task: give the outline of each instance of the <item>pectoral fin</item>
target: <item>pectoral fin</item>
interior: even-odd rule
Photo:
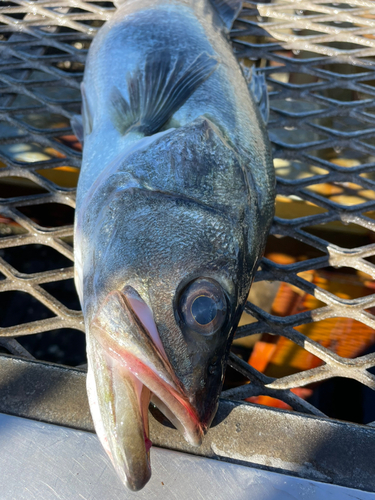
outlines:
[[[92,132],[93,124],[93,115],[89,105],[88,100],[86,94],[84,83],[82,81],[81,85],[82,103],[82,120],[84,135],[88,135]]]
[[[242,8],[243,2],[242,0],[211,0],[212,4],[220,16],[227,30],[230,31],[234,22]]]
[[[73,115],[73,116],[70,122],[74,135],[75,135],[80,143],[83,144],[84,136],[84,131],[83,127],[82,116],[80,115]]]
[[[263,119],[264,123],[267,124],[269,119],[269,99],[268,94],[267,85],[264,74],[256,71],[256,69],[252,67],[249,68],[241,63],[241,68],[247,82],[249,90],[254,98],[255,101],[258,106]]]
[[[93,123],[93,119],[86,95],[84,83],[82,82],[80,87],[81,89],[82,102],[81,111],[81,115],[76,114],[72,116],[71,122],[71,126],[75,135],[80,143],[83,144],[85,135],[89,135],[92,131]]]
[[[159,131],[163,126],[194,92],[215,70],[218,63],[215,58],[206,53],[201,53],[186,69],[185,57],[181,54],[176,58],[172,59],[170,51],[166,50],[147,55],[144,67],[140,68],[134,73],[127,76],[127,83],[129,102],[122,94],[117,87],[113,87],[110,98],[110,110],[112,122],[121,135],[131,130],[140,132],[148,137]]]

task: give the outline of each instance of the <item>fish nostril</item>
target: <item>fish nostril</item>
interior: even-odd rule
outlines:
[[[212,365],[216,365],[219,359],[219,356],[216,355],[212,358],[211,363]]]
[[[219,356],[214,356],[212,359],[208,369],[209,374],[213,375],[214,374],[218,371],[219,367],[220,367],[218,363],[219,359]]]
[[[209,367],[209,374],[213,375],[217,370],[217,366],[212,364]]]

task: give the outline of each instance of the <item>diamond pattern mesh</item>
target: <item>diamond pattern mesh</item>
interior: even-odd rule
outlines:
[[[277,182],[276,215],[264,258],[259,269],[228,363],[237,373],[238,382],[226,385],[223,397],[263,403],[277,400],[282,406],[317,415],[323,415],[312,395],[329,378],[353,379],[374,391],[375,377],[370,370],[375,367],[375,320],[374,315],[375,235],[375,135],[375,3],[363,0],[335,3],[323,1],[246,2],[230,36],[237,56],[246,66],[255,65],[267,78],[270,100],[269,132],[273,145]],[[72,212],[81,154],[80,147],[70,128],[70,118],[81,109],[79,86],[90,41],[100,27],[115,12],[111,2],[44,0],[32,3],[24,0],[3,3],[0,12],[0,302],[4,314],[0,324],[0,344],[11,354],[32,357],[16,338],[64,328],[84,332],[81,312],[57,292],[73,279]],[[10,320],[6,312],[13,295],[19,308]],[[36,254],[43,265],[32,265]]]

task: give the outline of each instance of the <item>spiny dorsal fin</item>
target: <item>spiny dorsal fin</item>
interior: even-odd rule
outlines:
[[[129,103],[116,87],[112,89],[110,97],[110,110],[112,122],[122,135],[131,130],[135,130],[146,135],[151,135],[159,131],[162,127],[187,100],[194,92],[215,70],[218,64],[217,60],[206,53],[200,54],[184,71],[185,58],[182,54],[173,60],[169,50],[149,54],[146,58],[144,67],[127,76],[127,83],[129,98]]]
[[[240,63],[242,71],[248,85],[249,91],[253,94],[254,99],[258,106],[262,116],[264,123],[267,124],[269,117],[269,104],[268,91],[266,82],[264,74],[256,71],[255,67],[248,67],[241,63]]]
[[[216,10],[219,14],[227,30],[230,31],[234,22],[242,8],[243,2],[242,0],[210,0],[212,4]]]

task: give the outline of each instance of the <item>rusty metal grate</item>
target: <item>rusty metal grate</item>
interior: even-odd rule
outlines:
[[[312,399],[306,401],[302,388],[337,377],[352,379],[374,390],[375,377],[369,370],[375,367],[375,299],[372,282],[375,275],[375,134],[375,3],[363,0],[335,3],[324,1],[280,1],[246,2],[231,35],[238,58],[248,65],[254,64],[266,75],[269,87],[271,112],[269,125],[278,183],[276,215],[268,246],[254,285],[255,295],[261,282],[274,291],[267,304],[247,304],[248,323],[239,327],[229,363],[242,377],[240,385],[226,388],[223,397],[237,400],[269,396],[290,405],[293,409],[315,415],[323,415]],[[72,226],[70,210],[74,205],[75,185],[80,164],[80,148],[71,132],[69,120],[80,108],[79,86],[90,41],[102,24],[109,19],[114,10],[112,2],[48,0],[37,1],[16,0],[3,3],[0,13],[0,305],[4,312],[0,330],[0,343],[10,354],[32,357],[15,338],[65,328],[76,330],[77,337],[83,330],[82,314],[59,299],[52,291],[73,279]],[[252,352],[260,345],[287,350],[297,357],[303,352],[313,359],[313,368],[301,369],[296,365],[273,376],[242,355],[244,345],[251,346]],[[25,297],[40,311],[40,318],[30,321],[26,314],[17,316],[16,324],[6,323],[6,306],[12,293]],[[302,310],[277,311],[272,300],[283,291],[305,297]],[[335,282],[337,268],[344,268],[349,280],[355,278],[361,285],[352,295],[326,285]],[[46,259],[54,267],[30,271],[26,265],[35,252],[40,254],[47,248]],[[348,329],[351,349],[340,349],[340,327]],[[318,333],[331,327],[337,330],[328,343]],[[361,344],[354,336],[359,327],[366,330],[366,339]]]

